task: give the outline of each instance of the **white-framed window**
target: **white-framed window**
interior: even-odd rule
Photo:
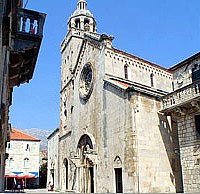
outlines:
[[[9,160],[9,167],[10,169],[13,168],[14,160],[12,156]]]
[[[30,159],[26,158],[24,160],[24,168],[29,168],[29,160]]]

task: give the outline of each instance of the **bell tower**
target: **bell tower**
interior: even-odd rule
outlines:
[[[96,33],[96,22],[93,15],[87,8],[87,4],[86,0],[79,0],[77,4],[77,8],[74,12],[69,19],[68,24],[68,31],[73,30],[71,29],[83,31]]]

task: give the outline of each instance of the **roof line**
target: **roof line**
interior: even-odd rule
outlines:
[[[48,140],[54,135],[58,132],[59,132],[59,128],[56,128],[47,138]]]
[[[17,138],[11,137],[11,140],[20,140],[35,141],[41,141],[41,140],[35,137],[33,137],[33,136],[19,130],[15,128],[11,128],[11,133],[10,131],[12,137],[12,133],[14,136],[14,131],[18,131],[17,132],[22,134],[26,136],[27,138],[26,139],[24,138],[25,139],[21,138]],[[33,139],[28,139],[28,138],[32,138]]]
[[[175,65],[168,69],[172,71],[173,71],[181,67],[182,66],[183,66],[187,63],[192,62],[190,61],[194,60],[194,58],[200,57],[200,52],[197,53],[182,61]]]
[[[112,49],[116,52],[121,53],[119,54],[123,54],[129,57],[133,58],[137,60],[139,60],[148,64],[155,67],[163,70],[169,73],[173,73],[172,72],[171,70],[156,64],[146,60],[142,58],[138,57],[134,55],[118,49],[113,47]]]

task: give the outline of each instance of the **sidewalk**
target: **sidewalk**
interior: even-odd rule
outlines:
[[[11,194],[16,193],[53,193],[51,194],[55,193],[59,193],[54,191],[49,191],[46,189],[25,189],[24,192],[13,192],[9,190],[6,190],[5,193],[13,193]]]

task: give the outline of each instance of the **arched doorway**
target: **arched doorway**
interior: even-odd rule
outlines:
[[[116,193],[123,193],[123,184],[122,169],[122,161],[120,157],[118,156],[116,156],[114,160],[114,167],[115,179],[115,183]]]
[[[85,193],[94,193],[94,162],[93,158],[94,150],[94,146],[90,137],[86,134],[84,134],[80,139],[77,146],[77,151],[80,158],[81,168],[80,166],[79,173],[80,182],[79,189],[80,187],[80,192]]]

